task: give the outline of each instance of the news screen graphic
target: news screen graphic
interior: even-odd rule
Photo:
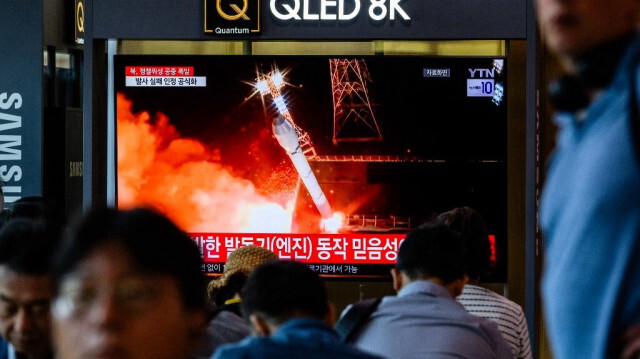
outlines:
[[[271,249],[282,259],[303,261],[323,276],[331,278],[387,278],[402,240],[410,229],[444,211],[464,205],[476,208],[486,218],[492,235],[493,270],[490,281],[506,282],[507,135],[506,70],[504,58],[482,57],[366,56],[168,56],[116,55],[115,60],[115,85],[117,113],[117,198],[119,208],[148,204],[164,212],[191,235],[200,246],[206,274],[221,274],[228,253],[249,243]]]

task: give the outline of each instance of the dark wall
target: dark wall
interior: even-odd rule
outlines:
[[[43,24],[43,36],[44,46],[67,47],[71,39],[67,27],[73,25],[70,18],[73,14],[73,1],[69,7],[68,1],[60,0],[48,0],[43,2],[44,19]]]

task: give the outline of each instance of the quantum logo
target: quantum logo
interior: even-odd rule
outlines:
[[[204,0],[204,32],[208,34],[223,35],[248,35],[260,32],[260,0]],[[215,2],[215,8],[212,7]]]
[[[236,12],[234,15],[229,15],[222,9],[221,4],[221,0],[216,0],[216,9],[219,15],[223,18],[230,21],[239,20],[237,19],[242,18],[245,20],[251,20],[246,14],[248,7],[248,0],[243,0],[243,6],[241,10],[238,5],[234,3],[230,3],[229,6],[231,8]]]
[[[84,44],[85,19],[85,15],[84,10],[83,0],[75,0],[75,24],[74,28],[75,38],[75,42],[78,44]]]

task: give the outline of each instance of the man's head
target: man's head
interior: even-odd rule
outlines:
[[[55,201],[38,196],[31,196],[27,197],[23,197],[9,205],[3,212],[0,218],[0,228],[3,223],[18,218],[25,218],[37,220],[43,220],[54,223],[60,226],[64,226],[66,221],[64,211]]]
[[[433,221],[424,224],[410,231],[407,235],[399,248],[396,266],[392,271],[395,289],[399,290],[408,283],[418,280],[426,280],[442,285],[447,288],[453,297],[459,295],[466,280],[463,262],[463,248],[459,236],[443,223]]]
[[[57,244],[60,232],[57,226],[38,221],[23,219],[15,219],[6,223],[0,231],[0,334],[11,343],[17,352],[29,358],[45,358],[51,354],[49,303],[52,297],[51,288],[50,262]]]
[[[474,281],[479,281],[482,276],[486,274],[490,263],[491,250],[486,223],[481,215],[475,210],[469,207],[459,207],[443,213],[438,216],[437,220],[442,222],[447,225],[455,232],[460,235],[464,249],[464,265],[467,276]]]
[[[199,250],[196,243],[164,216],[146,209],[123,211],[112,209],[100,209],[87,214],[71,231],[57,258],[54,269],[55,296],[53,308],[54,343],[58,354],[64,359],[110,357],[170,359],[186,358],[202,334],[205,318],[205,297]]]
[[[536,0],[538,22],[543,36],[549,49],[558,55],[565,65],[569,62],[573,61],[597,45],[623,37],[633,31],[636,27],[640,10],[640,1],[636,0]]]
[[[331,323],[332,309],[328,301],[325,287],[321,279],[306,266],[296,262],[287,262],[273,261],[258,266],[250,275],[241,294],[242,300],[241,306],[244,316],[250,320],[256,330],[262,334],[269,334],[290,319],[305,317],[323,320]]]

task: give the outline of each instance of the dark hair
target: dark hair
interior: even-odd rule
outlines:
[[[480,213],[469,207],[460,207],[440,214],[437,219],[450,227],[452,230],[460,235],[464,249],[464,254],[465,270],[468,276],[473,279],[478,279],[485,275],[489,267],[491,251],[487,227],[486,223]]]
[[[460,238],[447,225],[433,220],[424,224],[410,231],[405,238],[399,249],[396,266],[399,271],[404,272],[411,280],[435,277],[447,284],[464,277],[463,256],[463,250]]]
[[[247,275],[241,272],[237,272],[230,276],[225,285],[217,289],[213,289],[211,294],[211,298],[217,307],[222,307],[226,301],[235,297],[235,295],[241,293],[243,287],[247,280]]]
[[[14,271],[30,275],[45,275],[50,273],[50,268],[55,251],[60,241],[61,227],[54,223],[38,220],[21,218],[8,221],[0,230],[0,265],[5,265]]]
[[[19,218],[40,219],[52,222],[64,227],[66,221],[66,217],[63,209],[55,201],[38,196],[25,196],[14,202],[3,211],[1,220],[3,224],[12,219]]]
[[[297,315],[309,316],[318,319],[324,318],[328,311],[327,296],[324,284],[318,276],[305,265],[295,262],[270,261],[259,266],[249,275],[241,296],[242,298],[241,307],[243,314],[246,318],[253,314],[258,314],[274,325],[279,325],[283,323]]]
[[[206,302],[204,291],[204,279],[202,274],[200,252],[195,242],[166,217],[152,210],[140,208],[129,210],[118,210],[109,208],[93,209],[71,227],[64,244],[55,262],[54,273],[54,281],[57,289],[63,277],[74,270],[80,262],[89,256],[94,251],[105,244],[114,242],[120,245],[129,253],[135,264],[148,271],[168,275],[178,280],[183,301],[188,308],[204,307]]]

